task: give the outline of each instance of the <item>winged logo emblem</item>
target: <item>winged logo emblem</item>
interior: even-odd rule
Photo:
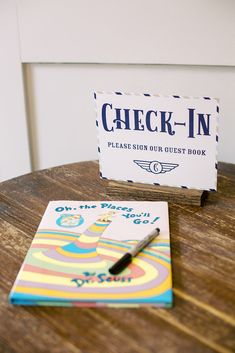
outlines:
[[[169,172],[175,168],[179,166],[179,164],[170,163],[155,161],[136,160],[134,160],[134,164],[135,163],[140,167],[151,173],[158,174]]]

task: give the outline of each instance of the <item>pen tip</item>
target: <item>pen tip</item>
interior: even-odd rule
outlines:
[[[158,232],[159,234],[160,232],[160,228],[156,228],[156,229]]]

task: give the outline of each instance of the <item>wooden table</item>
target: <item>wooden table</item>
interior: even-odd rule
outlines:
[[[7,303],[8,295],[49,200],[101,200],[106,198],[103,181],[98,180],[98,162],[84,162],[45,170],[22,176],[5,182],[0,185],[0,237],[1,241],[0,252],[0,352],[14,353],[18,352],[27,353],[45,352],[50,353],[81,353],[138,353],[159,352],[163,353],[174,352],[186,353],[197,352],[235,352],[235,284],[234,233],[235,197],[235,165],[219,164],[218,192],[210,194],[204,208],[171,204],[170,209],[170,218],[174,292],[174,309],[145,308],[137,309],[29,307],[15,307]]]

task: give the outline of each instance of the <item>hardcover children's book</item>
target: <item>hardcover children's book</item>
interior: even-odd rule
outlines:
[[[172,307],[172,282],[170,249],[168,207],[167,202],[103,201],[52,201],[48,205],[14,285],[9,296],[10,303],[19,305],[95,306],[122,307],[137,307],[141,305],[148,305],[166,307]],[[112,276],[109,272],[110,267],[136,244],[155,228],[160,228],[160,234],[151,243],[135,256],[130,264],[120,273]]]

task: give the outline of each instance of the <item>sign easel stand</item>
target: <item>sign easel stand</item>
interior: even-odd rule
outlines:
[[[199,190],[184,188],[161,186],[154,185],[141,183],[127,182],[116,181],[110,180],[105,183],[106,190],[106,194],[109,196],[115,197],[119,199],[143,201],[167,201],[170,203],[184,204],[186,205],[203,206],[204,202],[208,195],[208,191]]]

